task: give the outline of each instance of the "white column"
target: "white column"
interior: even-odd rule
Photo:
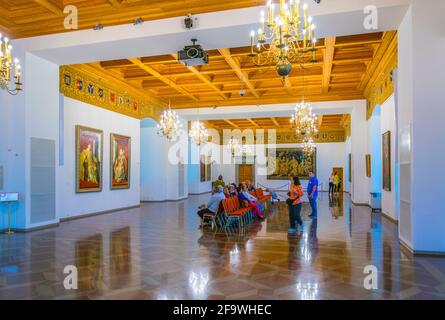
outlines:
[[[367,152],[367,141],[368,137],[366,115],[366,100],[362,101],[358,101],[356,106],[354,106],[351,115],[351,144],[352,166],[352,181],[350,185],[351,198],[354,203],[359,204],[369,204],[369,188],[366,175],[366,167],[365,156]]]
[[[445,53],[445,42],[444,38],[445,22],[442,15],[445,10],[445,2],[434,0],[414,0],[399,29],[399,54],[398,99],[400,108],[398,113],[400,141],[399,145],[400,161],[400,237],[414,252],[445,253],[445,201],[445,189],[443,185],[445,178],[444,162],[445,156],[445,147],[442,130],[445,119],[445,93],[443,79],[445,72],[445,64],[443,60]]]

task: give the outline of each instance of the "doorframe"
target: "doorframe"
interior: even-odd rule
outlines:
[[[253,156],[248,158],[253,158],[253,163],[247,163],[247,157],[236,157],[235,160],[235,176],[236,184],[239,180],[239,166],[242,165],[251,165],[252,167],[252,176],[251,183],[254,184],[256,183],[256,156]],[[237,161],[237,160],[241,160],[242,161]]]

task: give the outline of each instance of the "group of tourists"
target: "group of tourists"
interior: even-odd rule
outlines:
[[[199,207],[198,216],[203,219],[204,214],[208,214],[217,215],[221,201],[230,197],[236,196],[242,204],[250,208],[255,216],[260,219],[264,219],[264,207],[253,194],[255,193],[255,186],[248,181],[240,183],[238,186],[234,183],[226,185],[223,179],[222,174],[212,184],[212,194],[207,204]]]
[[[337,172],[335,171],[333,171],[330,176],[329,179],[329,196],[331,197],[338,196],[340,192],[341,186],[341,180]]]
[[[299,177],[294,176],[290,178],[290,189],[288,193],[288,198],[286,202],[288,206],[289,213],[290,227],[288,230],[288,233],[293,234],[299,232],[298,227],[302,231],[304,227],[303,221],[301,217],[302,203],[302,199],[304,195],[302,187],[300,181]],[[315,220],[318,216],[317,208],[318,188],[318,180],[313,172],[309,172],[309,182],[307,188],[307,194],[310,205],[312,211],[309,217]]]
[[[238,186],[234,183],[227,185],[224,181],[222,176],[220,175],[217,180],[212,183],[212,194],[207,204],[200,207],[198,213],[199,216],[202,220],[205,214],[217,215],[221,201],[230,197],[236,196],[242,204],[250,208],[255,216],[259,219],[265,219],[263,206],[253,194],[255,194],[255,186],[248,181],[240,183]],[[304,192],[299,177],[295,176],[289,178],[291,183],[286,202],[288,206],[290,225],[288,233],[293,234],[303,230],[304,226],[301,214]],[[309,172],[309,182],[306,190],[312,213],[308,216],[315,220],[318,215],[317,209],[318,187],[318,180],[313,172]]]

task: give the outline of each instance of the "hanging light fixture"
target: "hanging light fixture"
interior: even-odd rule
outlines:
[[[303,137],[312,137],[318,133],[318,117],[312,113],[312,108],[310,104],[303,101],[303,102],[297,104],[294,113],[291,117],[290,121],[291,127],[295,129],[297,134]]]
[[[7,91],[10,95],[17,95],[22,89],[22,83],[20,82],[21,72],[21,68],[18,58],[13,59],[12,52],[12,48],[7,37],[3,37],[0,32],[0,88]],[[13,72],[14,70],[14,75],[12,78]],[[16,86],[12,88],[11,86]]]
[[[176,140],[179,135],[179,132],[182,127],[181,122],[180,124],[179,118],[176,112],[171,110],[170,106],[169,104],[169,109],[163,112],[161,116],[160,122],[157,127],[158,127],[158,136],[165,137],[168,141],[172,141]]]
[[[312,137],[308,137],[304,139],[303,144],[303,152],[308,155],[311,155],[315,150],[316,146]]]
[[[182,126],[179,120],[179,116],[175,111],[171,110],[171,98],[169,98],[169,102],[168,109],[163,112],[161,116],[160,122],[157,127],[158,127],[158,135],[162,137],[166,137],[167,141],[172,141],[176,140],[180,133]],[[171,83],[171,69],[169,65],[169,80]]]
[[[261,12],[260,27],[256,35],[255,30],[250,33],[251,47],[250,56],[255,65],[259,66],[270,65],[275,65],[278,74],[283,78],[288,76],[292,70],[292,64],[295,63],[302,65],[314,64],[316,62],[316,45],[315,31],[316,27],[313,23],[313,19],[308,15],[307,8],[307,4],[300,6],[300,0],[280,0],[280,4],[277,15],[275,15],[275,5],[272,0],[268,1],[267,18],[264,11]],[[257,41],[255,45],[255,37]]]
[[[232,155],[232,157],[235,157],[236,154],[240,154],[243,150],[242,144],[240,143],[239,139],[232,137],[231,138],[228,143],[228,147]]]
[[[202,122],[198,120],[192,122],[191,129],[189,133],[189,136],[194,140],[195,144],[199,146],[202,144],[206,143],[208,140],[208,135],[209,137],[207,130]]]

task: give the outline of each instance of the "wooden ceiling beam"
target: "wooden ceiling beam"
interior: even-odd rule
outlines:
[[[233,122],[227,119],[224,119],[224,121],[230,125],[235,128],[239,128],[240,127]]]
[[[208,77],[200,73],[199,69],[197,67],[193,66],[187,66],[188,70],[189,70],[196,76],[204,83],[219,95],[225,100],[229,99],[228,98],[228,96],[221,91],[221,89],[214,84],[212,82]],[[175,61],[177,61],[177,54],[173,54],[172,56],[174,57]]]
[[[239,78],[247,87],[250,91],[256,98],[260,97],[252,83],[249,81],[248,74],[245,72],[241,70],[239,62],[235,61],[235,60],[230,54],[230,49],[225,48],[223,49],[219,49],[220,54],[222,55],[228,64],[235,73]]]
[[[258,125],[255,121],[250,118],[245,119],[250,122],[250,123],[256,127],[260,127],[260,125]]]
[[[273,123],[278,127],[280,126],[280,125],[276,119],[275,117],[272,117],[270,118]]]
[[[382,59],[385,55],[387,53],[388,49],[393,41],[396,37],[397,33],[396,31],[390,31],[383,34],[382,42],[376,52],[374,58],[372,62],[369,66],[358,88],[363,91],[369,83],[371,78],[378,68]]]
[[[34,2],[47,9],[55,14],[60,17],[64,17],[63,9],[62,9],[55,5],[51,2],[47,0],[33,0]]]
[[[334,58],[336,37],[332,37],[334,38],[327,38],[325,39],[325,43],[326,47],[324,51],[324,61],[323,72],[322,93],[324,93],[325,94],[329,92],[330,88],[331,77]]]
[[[111,5],[117,9],[123,8],[122,7],[122,1],[118,0],[107,0]]]
[[[133,58],[128,60],[145,71],[151,74],[155,77],[168,85],[182,94],[190,98],[195,101],[196,101],[200,100],[194,96],[181,87],[177,85],[173,82],[163,76],[157,71],[151,67],[148,66],[142,63],[140,59],[136,58]]]
[[[318,115],[318,122],[317,124],[319,129],[322,128],[323,122],[323,115]]]

